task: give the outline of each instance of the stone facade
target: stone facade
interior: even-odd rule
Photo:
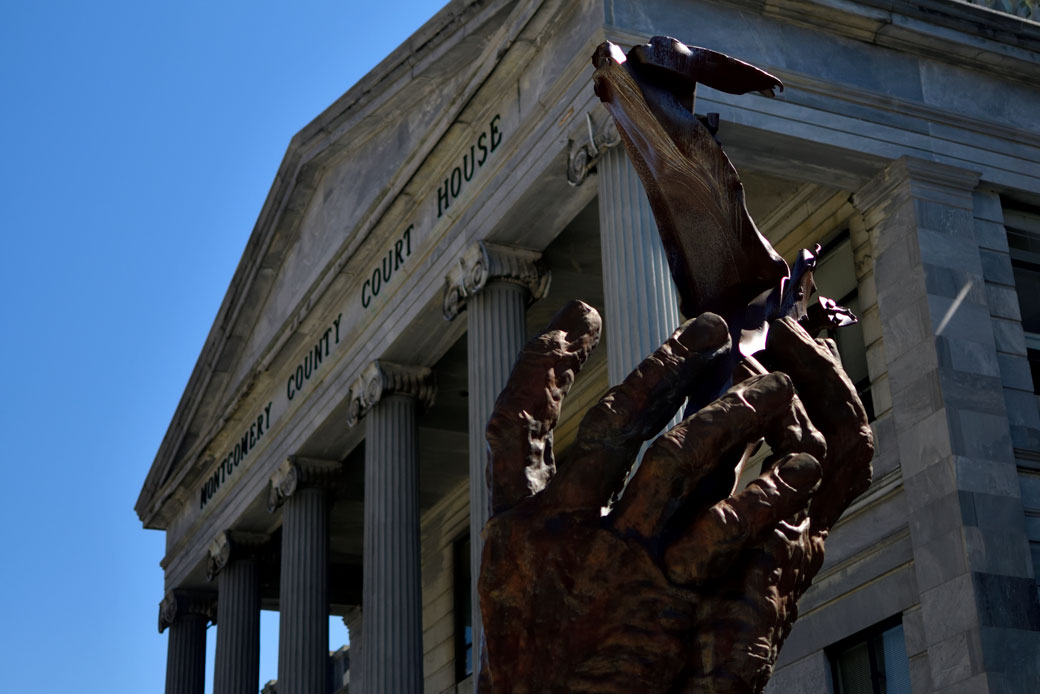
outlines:
[[[590,85],[592,49],[605,38],[626,46],[660,33],[731,54],[777,74],[787,87],[778,100],[698,90],[698,113],[720,113],[720,138],[744,179],[749,207],[762,231],[789,261],[800,248],[821,242],[834,259],[830,279],[858,309],[862,327],[841,345],[873,412],[877,446],[874,484],[845,514],[828,541],[828,556],[777,664],[769,692],[845,692],[854,661],[870,651],[875,675],[915,693],[1040,692],[1040,420],[1030,358],[1040,356],[1040,336],[1029,322],[1040,297],[1025,288],[1030,240],[1040,232],[1040,25],[1018,16],[951,0],[792,0],[782,3],[741,0],[454,0],[294,138],[135,506],[143,525],[167,533],[160,626],[170,630],[168,691],[198,694],[209,677],[218,691],[256,691],[258,609],[281,609],[281,640],[307,646],[280,652],[278,692],[333,690],[345,681],[328,682],[327,614],[346,617],[354,643],[348,691],[372,694],[470,692],[475,688],[466,666],[479,658],[479,614],[463,606],[479,555],[479,530],[486,515],[482,423],[519,347],[569,298],[583,298],[605,314],[606,335],[565,405],[555,444],[564,456],[582,412],[680,320],[646,204]],[[204,673],[205,625],[217,623],[217,673]]]

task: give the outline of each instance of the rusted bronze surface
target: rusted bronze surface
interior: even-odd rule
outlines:
[[[742,693],[762,691],[796,615],[796,602],[823,563],[823,541],[840,512],[869,484],[872,440],[864,409],[829,343],[815,341],[791,317],[774,322],[762,360],[776,371],[750,376],[654,442],[618,503],[603,513],[624,482],[641,444],[656,434],[681,406],[685,391],[707,370],[728,359],[731,343],[727,326],[716,314],[705,314],[688,323],[585,415],[573,450],[558,470],[553,460],[552,435],[564,396],[598,339],[601,320],[593,308],[573,301],[556,316],[545,333],[525,347],[495,408],[487,431],[493,457],[489,470],[494,515],[487,525],[479,589],[487,653],[480,681],[481,694],[560,693]],[[742,491],[733,491],[745,447],[763,438],[773,451],[761,476]]]
[[[870,484],[873,441],[865,412],[831,342],[814,339],[817,332],[856,321],[851,313],[823,297],[810,301],[818,249],[802,251],[792,272],[757,230],[746,209],[741,182],[716,138],[718,115],[693,115],[696,82],[732,93],[760,92],[771,97],[780,80],[747,63],[662,36],[625,54],[610,42],[600,46],[593,57],[596,91],[612,115],[649,198],[686,317],[696,315],[583,417],[577,441],[557,469],[551,439],[564,397],[599,338],[602,322],[594,309],[578,301],[565,306],[542,335],[524,348],[490,419],[487,435],[492,455],[488,470],[493,516],[486,527],[479,591],[486,643],[480,677],[480,694],[562,693],[737,694],[761,692],[797,614],[796,603],[822,565],[825,536],[844,509]],[[736,484],[751,448],[763,441],[771,450],[760,476],[742,490]],[[670,421],[688,395],[687,418],[650,445],[637,472],[625,483],[640,448]]]

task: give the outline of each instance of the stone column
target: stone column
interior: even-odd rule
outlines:
[[[444,316],[451,321],[465,309],[467,313],[470,535],[471,543],[471,581],[474,663],[478,663],[482,639],[481,621],[476,586],[479,577],[482,547],[481,532],[490,515],[487,478],[488,450],[485,431],[494,403],[504,387],[517,356],[526,341],[526,308],[533,301],[543,298],[548,291],[550,275],[540,264],[541,253],[483,242],[477,242],[462,255],[458,264],[447,276],[444,300]]]
[[[216,577],[218,584],[217,623],[217,641],[214,668],[214,694],[254,694],[259,688],[260,632],[260,606],[259,571],[256,550],[267,540],[265,536],[226,531],[218,536],[210,546],[207,574],[211,581]]]
[[[176,590],[168,592],[159,607],[159,633],[169,627],[166,683],[165,694],[203,694],[205,684],[206,629],[213,616],[213,595],[206,593]]]
[[[875,280],[900,465],[909,516],[910,536],[921,609],[905,615],[904,624],[914,692],[1028,691],[1040,678],[1040,616],[998,354],[1004,336],[996,332],[992,301],[998,296],[987,291],[987,279],[1011,272],[995,255],[980,247],[979,222],[975,217],[977,173],[911,157],[896,161],[853,196],[875,248]]]
[[[340,472],[340,463],[292,456],[283,463],[270,481],[268,507],[272,511],[283,504],[281,551],[278,686],[279,694],[310,694],[327,691],[328,681],[328,547],[327,488]]]
[[[608,351],[608,372],[611,385],[619,384],[636,365],[660,346],[680,324],[678,297],[648,200],[640,180],[622,147],[612,147],[601,152],[598,162],[598,197],[606,315],[604,319]]]
[[[362,637],[363,631],[363,611],[361,606],[351,606],[343,619],[344,624],[347,628],[350,645],[350,669],[349,684],[350,694],[364,694],[363,673],[362,661],[363,657]]]
[[[365,625],[362,636],[362,667],[366,691],[382,694],[421,694],[423,686],[421,578],[417,407],[431,405],[434,393],[432,373],[429,369],[376,361],[368,365],[352,386],[348,425],[356,425],[361,418],[365,418],[365,466],[363,588],[362,604],[365,614]]]

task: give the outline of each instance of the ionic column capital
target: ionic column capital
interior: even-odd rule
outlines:
[[[541,256],[539,252],[482,241],[478,241],[465,250],[446,277],[443,304],[443,313],[446,320],[453,320],[465,309],[467,298],[480,291],[491,281],[495,280],[515,283],[527,289],[533,301],[544,297],[548,291],[551,273],[541,264]]]
[[[195,615],[204,617],[209,620],[215,620],[216,616],[215,610],[216,602],[214,594],[207,592],[175,589],[168,592],[159,604],[158,629],[160,633],[173,624],[179,616]]]
[[[342,469],[340,462],[297,456],[289,456],[279,467],[269,481],[267,504],[268,511],[273,513],[283,502],[301,488],[308,487],[326,487],[332,484]]]
[[[586,114],[587,141],[570,141],[569,146],[567,173],[567,178],[570,185],[577,186],[581,184],[595,168],[597,163],[607,149],[615,147],[621,144],[621,136],[612,117],[606,115],[598,128],[594,126],[590,114]]]
[[[258,551],[269,539],[268,535],[231,530],[227,530],[217,535],[208,547],[207,574],[207,580],[212,581],[229,562],[233,559],[254,557]]]
[[[435,394],[435,386],[432,370],[426,367],[408,366],[377,360],[370,363],[355,380],[350,389],[350,403],[347,416],[347,425],[353,427],[377,403],[383,398],[392,395],[406,395],[414,398],[424,407],[432,406]]]

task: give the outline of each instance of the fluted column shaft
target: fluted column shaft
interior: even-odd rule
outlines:
[[[202,694],[205,687],[206,629],[209,618],[200,614],[179,614],[169,626],[166,680],[165,694]]]
[[[482,627],[477,592],[482,550],[481,532],[490,515],[486,472],[488,460],[488,449],[485,432],[495,401],[505,385],[517,356],[526,341],[526,305],[530,294],[527,288],[509,281],[492,281],[468,300],[467,325],[469,416],[469,450],[472,625],[474,664],[479,662]]]
[[[328,529],[326,492],[322,487],[307,486],[296,489],[284,500],[281,555],[278,688],[279,694],[314,694],[327,692],[328,624],[327,567]]]
[[[255,694],[259,689],[260,631],[260,611],[259,574],[256,560],[250,556],[231,560],[218,574],[217,639],[214,669],[214,694]]]
[[[608,348],[608,373],[611,385],[619,384],[632,369],[664,342],[679,325],[678,299],[656,223],[641,182],[623,148],[615,147],[604,151],[598,163],[598,192],[605,301],[605,326]]]
[[[366,691],[381,694],[421,694],[423,686],[421,590],[418,457],[415,397],[390,393],[373,404],[365,419],[365,471],[363,604],[364,620],[362,658]]]

